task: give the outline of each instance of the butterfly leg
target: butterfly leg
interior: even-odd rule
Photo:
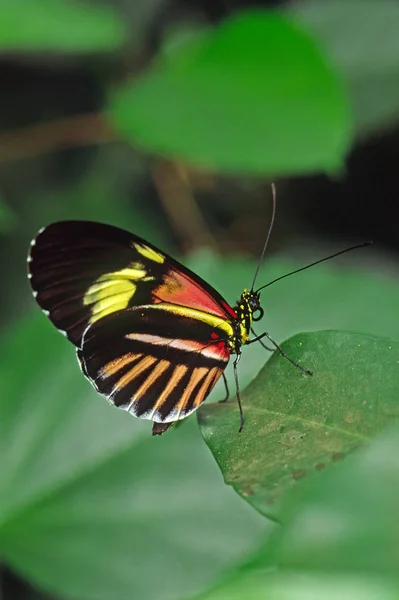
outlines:
[[[237,433],[241,433],[242,430],[244,425],[244,419],[241,401],[240,394],[237,366],[239,361],[241,357],[241,353],[238,353],[234,361],[233,366],[234,375],[236,388],[236,396],[239,409],[240,417],[240,426]]]
[[[230,395],[229,392],[228,384],[227,379],[224,373],[222,373],[223,378],[224,382],[226,395],[225,396],[222,400],[219,400],[219,403],[223,403],[227,401],[228,400]]]
[[[308,375],[312,376],[315,374],[311,371],[306,369],[297,363],[286,354],[282,349],[271,337],[266,331],[263,335],[265,337],[273,344],[280,354],[300,370]]]
[[[274,352],[275,348],[271,348],[265,344],[262,340],[258,339],[253,341],[259,341],[259,342],[262,346],[265,349],[270,352]]]
[[[275,348],[271,348],[265,344],[262,340],[263,336],[264,338],[266,334],[263,334],[259,336],[256,336],[256,333],[254,331],[252,327],[251,330],[251,331],[256,337],[253,339],[248,341],[247,344],[250,344],[257,341],[262,345],[263,349],[264,347],[267,351],[274,352]]]

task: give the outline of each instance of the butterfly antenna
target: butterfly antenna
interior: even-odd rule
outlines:
[[[279,277],[275,279],[263,286],[258,289],[257,292],[287,277],[305,270],[316,265],[331,259],[348,252],[357,249],[373,244],[373,241],[367,241],[362,243],[348,248],[316,261],[310,264],[286,274]]]
[[[254,276],[251,288],[251,291],[253,291],[258,274],[268,245],[272,230],[274,225],[276,210],[276,188],[274,183],[271,183],[272,195],[272,215],[270,224],[265,242],[260,256],[256,270]]]

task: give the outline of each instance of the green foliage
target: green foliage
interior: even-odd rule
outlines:
[[[353,0],[326,0],[322,2],[315,0],[302,0],[292,4],[288,9],[289,15],[315,36],[326,51],[341,75],[352,103],[355,126],[358,133],[363,134],[375,131],[397,120],[399,116],[399,80],[398,76],[399,60],[399,6],[396,0]]]
[[[0,5],[0,48],[4,51],[38,51],[53,50],[65,52],[79,52],[110,51],[120,46],[126,40],[126,31],[122,21],[116,15],[114,11],[101,4],[96,6],[87,2],[78,0],[1,0]]]
[[[325,476],[316,484],[309,482],[289,498],[283,509],[283,517],[288,526],[278,529],[265,546],[261,555],[262,562],[277,561],[283,568],[298,569],[311,568],[315,571],[328,572],[354,572],[377,575],[389,574],[399,579],[399,525],[397,517],[397,502],[399,495],[399,431],[397,426],[367,448],[354,455],[338,469]],[[389,370],[385,375],[385,380],[392,380]],[[384,383],[384,395],[380,398],[382,405],[386,399]],[[320,514],[326,515],[321,524]]]
[[[271,174],[317,170],[335,170],[340,168],[350,140],[350,125],[345,94],[337,78],[313,40],[287,19],[261,11],[249,11],[228,19],[219,26],[175,47],[137,81],[118,91],[111,104],[110,116],[121,133],[134,143],[153,151],[178,157],[212,169]]]
[[[2,458],[0,473],[0,552],[3,560],[27,578],[44,588],[58,594],[86,599],[139,597],[145,599],[176,597],[196,591],[254,545],[264,529],[261,519],[221,486],[220,478],[198,435],[194,420],[162,438],[151,438],[150,423],[140,421],[109,406],[106,401],[95,393],[79,372],[72,346],[51,328],[42,315],[27,320],[1,339],[0,454]],[[148,561],[157,577],[148,577]]]
[[[338,271],[329,264],[286,280],[262,293],[265,327],[288,353],[316,374],[310,379],[275,353],[252,384],[245,388],[269,355],[257,344],[245,349],[238,369],[246,422],[243,433],[238,435],[238,410],[233,396],[229,403],[203,406],[199,414],[202,432],[217,461],[206,449],[193,417],[161,438],[151,438],[149,425],[111,407],[91,389],[79,372],[72,347],[40,316],[22,319],[0,338],[0,550],[2,562],[33,584],[61,598],[167,600],[197,596],[203,600],[398,600],[399,536],[397,514],[399,433],[395,428],[373,443],[371,439],[398,415],[399,287],[396,282],[366,272]],[[130,143],[213,170],[271,175],[340,170],[355,132],[370,132],[398,118],[398,6],[394,0],[369,0],[366,11],[361,1],[291,2],[284,16],[256,10],[238,13],[211,28],[179,30],[134,83],[116,87],[108,112],[111,122]],[[0,203],[0,232],[9,236],[10,255],[19,257],[7,275],[7,291],[2,300],[3,323],[8,320],[7,303],[24,306],[29,296],[23,259],[27,231],[55,219],[82,218],[102,220],[126,227],[166,248],[171,237],[157,215],[149,222],[144,204],[131,209],[132,189],[139,193],[144,166],[115,144],[98,152],[95,167],[74,186],[47,184],[28,195],[34,209],[22,215],[7,203]],[[111,52],[122,47],[128,35],[123,22],[109,6],[81,0],[0,1],[0,47],[6,54],[47,51],[75,53]],[[218,259],[214,254],[196,253],[188,264],[233,303],[252,279],[253,261]],[[257,280],[262,284],[301,265],[268,259]],[[146,23],[148,2],[139,1],[130,12]],[[245,502],[223,483],[217,465]],[[210,398],[217,401],[224,392],[220,383]],[[131,64],[130,46],[119,65]],[[134,169],[137,178],[134,184],[125,175]],[[258,513],[277,519],[283,526],[273,524]]]
[[[287,570],[275,572],[244,569],[222,584],[195,598],[195,600],[318,600],[379,600],[399,600],[396,584],[392,581],[372,576],[334,573],[330,574],[307,572],[292,572]]]
[[[197,600],[233,600],[241,598],[275,600],[317,600],[321,598],[330,600],[395,600],[399,599],[398,584],[399,531],[397,516],[397,506],[399,474],[399,431],[397,427],[387,433],[370,446],[354,454],[334,470],[326,471],[316,480],[305,481],[288,499],[283,510],[285,527],[276,527],[261,549],[245,563],[225,577],[223,581]],[[279,565],[279,570],[271,569],[271,565]]]
[[[224,441],[215,457],[227,476],[226,466],[238,469],[241,479],[233,481],[246,500],[260,510],[276,514],[284,526],[276,526],[259,551],[224,575],[221,581],[196,600],[303,600],[380,600],[398,600],[396,563],[399,552],[396,520],[398,435],[389,436],[367,448],[371,438],[386,423],[390,423],[398,411],[398,342],[346,332],[329,331],[296,336],[284,344],[284,348],[304,365],[315,370],[314,378],[303,375],[276,354],[243,394],[246,423],[241,439],[237,433],[238,413],[234,397],[228,404],[204,406],[202,414],[213,426],[203,428],[209,435],[210,445],[215,448],[230,426],[230,437]],[[330,266],[320,267],[271,287],[264,295],[266,329],[284,337],[297,328],[336,327],[358,329],[399,339],[399,322],[397,318],[399,287],[381,278],[359,273],[336,271]],[[250,458],[257,460],[260,468],[284,456],[287,464],[299,471],[296,459],[301,457],[301,446],[314,464],[303,477],[280,480],[280,484],[289,483],[279,504],[269,505],[242,484],[252,476]],[[271,433],[274,443],[255,426],[251,429],[253,412],[266,430],[276,419],[276,415],[264,417],[265,409],[274,405],[280,413],[291,399],[297,408],[284,418],[292,423],[301,408],[313,412],[328,440],[328,444],[310,428],[302,439],[283,439],[284,432]],[[337,441],[365,447],[341,458],[339,453],[331,453],[324,469],[314,469],[320,457],[318,443],[309,451],[309,442],[321,441],[328,450],[332,431]],[[297,266],[274,261],[260,274],[260,281],[265,282]],[[239,366],[248,378],[260,356],[250,347],[245,352]],[[227,280],[245,278],[245,266],[235,267],[235,279],[226,264],[224,271]],[[327,428],[339,421],[341,432]],[[210,269],[208,276],[216,282],[219,276]],[[360,408],[358,421],[352,406],[357,403]],[[305,391],[315,387],[319,392],[309,396]],[[314,406],[306,403],[307,397],[314,398]],[[246,404],[253,401],[255,406],[248,411]],[[226,282],[227,292],[234,285]]]
[[[200,440],[193,418],[159,438],[151,438],[149,425],[111,407],[83,379],[76,364],[72,347],[39,314],[35,320],[27,319],[2,338],[0,419],[1,469],[0,551],[4,561],[31,581],[61,596],[92,598],[128,597],[132,593],[144,598],[187,597],[227,570],[245,551],[252,551],[263,534],[266,522],[225,488],[214,464]],[[282,282],[263,293],[267,328],[280,340],[297,327],[352,327],[399,337],[399,326],[396,316],[399,294],[398,285],[377,278],[336,271],[329,265]],[[325,363],[317,345],[318,334],[302,336],[302,345],[292,353],[317,372],[311,380],[274,355],[260,377],[244,393],[244,402],[253,388],[266,405],[284,395],[301,398],[301,390],[327,382],[339,388],[342,376]],[[233,302],[255,268],[252,261],[219,261],[214,255],[197,253],[189,263]],[[239,366],[242,389],[265,360],[265,351],[256,345],[246,348]],[[225,441],[227,451],[237,438],[238,412],[233,398],[228,405],[209,406],[209,410],[231,415],[231,437]],[[265,282],[297,265],[272,260],[261,272],[260,281]],[[217,436],[226,429],[223,415],[214,425]],[[347,367],[348,394],[356,394]],[[160,577],[148,577],[148,560]],[[299,489],[311,478],[307,476],[294,482]],[[335,403],[330,409],[330,419],[337,419]],[[290,449],[276,442],[271,451]],[[220,385],[213,397],[219,399],[223,392]],[[363,352],[355,343],[354,351],[363,357]],[[330,354],[334,354],[337,346],[331,343]],[[262,382],[272,372],[271,382]],[[337,471],[346,462],[336,462]],[[273,586],[283,585],[277,577]],[[391,379],[386,369],[387,388]],[[262,418],[267,428],[271,421]],[[380,359],[374,354],[377,367]],[[370,433],[374,425],[369,421]]]
[[[242,433],[238,434],[238,409],[235,401],[204,406],[200,409],[198,419],[204,436],[223,474],[226,483],[233,486],[248,502],[265,515],[279,518],[281,502],[285,495],[300,479],[316,477],[323,469],[329,469],[349,453],[366,443],[393,418],[399,416],[397,393],[399,386],[399,343],[388,339],[336,331],[324,331],[311,334],[300,334],[283,344],[284,351],[298,363],[315,372],[313,378],[302,373],[276,352],[242,395],[245,423]],[[385,384],[382,392],[380,382],[384,380]]]

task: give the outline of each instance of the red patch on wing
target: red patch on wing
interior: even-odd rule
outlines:
[[[235,319],[237,318],[237,314],[236,313],[231,306],[226,303],[228,302],[223,302],[222,304],[228,314],[229,314]]]
[[[218,349],[223,355],[224,356],[230,356],[230,351],[228,347],[225,342],[221,341],[214,345],[218,348]]]
[[[207,356],[211,356],[217,360],[222,360],[227,363],[230,358],[230,350],[226,343],[222,341],[212,344],[206,345],[202,353]]]
[[[206,290],[198,283],[185,274],[177,271],[169,271],[164,278],[164,282],[157,288],[153,292],[154,303],[163,301],[193,308],[204,311],[222,318],[231,317],[236,319],[236,315],[232,308],[224,301],[220,303]]]

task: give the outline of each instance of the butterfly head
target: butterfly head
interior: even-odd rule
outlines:
[[[252,321],[257,321],[261,320],[264,314],[263,308],[261,307],[260,300],[260,293],[256,291],[244,289],[239,302],[240,307],[243,307],[245,312],[250,315]]]
[[[253,320],[254,321],[259,321],[263,316],[264,312],[260,304],[260,294],[252,290],[243,289],[244,290],[235,308],[235,311],[237,315],[238,331],[237,330],[236,340],[239,340],[239,344],[244,344],[248,343],[250,333]]]

